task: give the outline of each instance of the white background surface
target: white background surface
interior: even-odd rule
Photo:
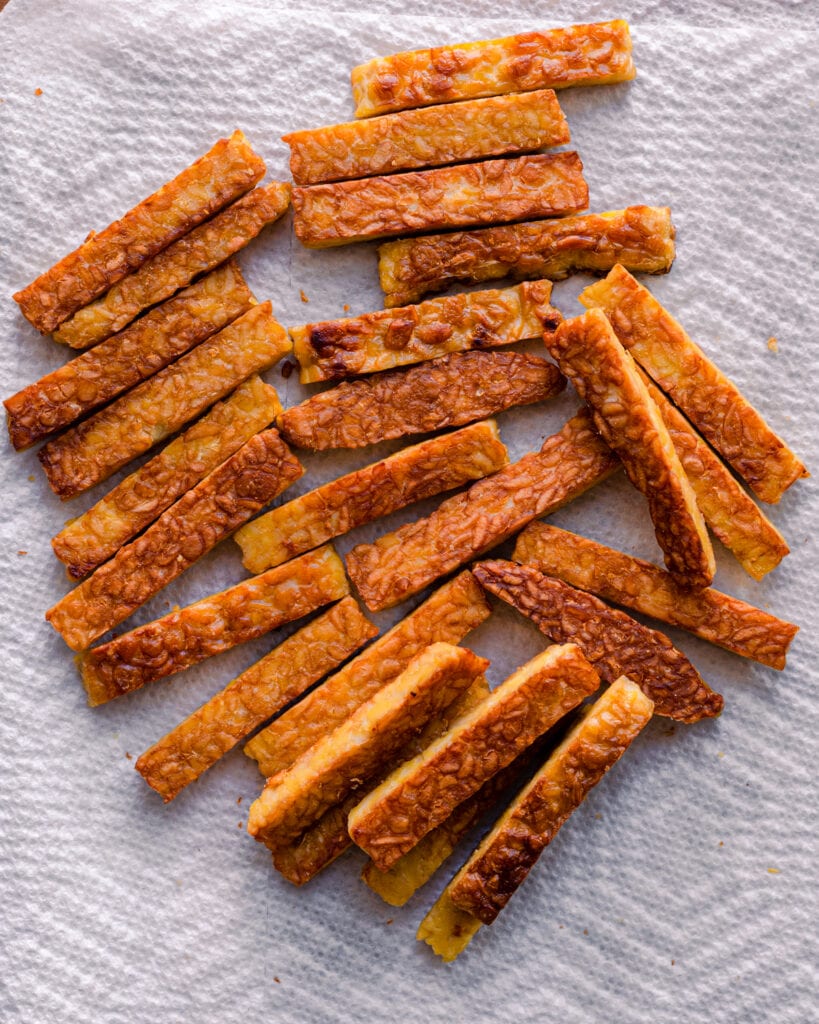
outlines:
[[[133,758],[272,645],[275,635],[99,709],[89,710],[68,650],[42,617],[68,586],[48,542],[65,521],[102,495],[105,486],[64,506],[50,493],[33,452],[15,455],[5,447],[0,484],[4,679],[0,688],[0,1021],[11,1023],[231,1024],[237,1021],[574,1022],[815,1022],[816,836],[816,484],[800,481],[770,513],[792,544],[791,557],[760,585],[719,549],[717,586],[803,625],[782,676],[671,630],[706,679],[727,698],[723,717],[687,728],[656,719],[563,830],[496,925],[481,932],[461,961],[447,968],[414,939],[415,928],[449,874],[446,869],[402,911],[387,907],[358,881],[361,858],[349,854],[301,892],[273,874],[266,851],[237,827],[261,782],[251,762],[235,751],[166,809],[133,770]],[[4,397],[60,364],[66,353],[24,323],[9,295],[239,125],[268,162],[270,177],[288,176],[282,132],[352,117],[348,69],[374,55],[564,23],[627,15],[632,23],[639,78],[626,85],[562,92],[560,97],[588,175],[593,211],[639,202],[671,205],[678,232],[678,258],[671,275],[648,283],[816,472],[816,398],[816,3],[785,3],[516,3],[469,2],[284,4],[13,1],[0,15],[0,391]],[[239,257],[251,285],[288,324],[380,307],[374,245],[311,253],[293,242],[289,219],[269,230]],[[659,557],[643,502],[623,479],[615,477],[554,517],[555,522],[642,556]],[[136,624],[244,578],[236,547],[228,541],[132,618]],[[493,684],[542,647],[535,629],[504,607],[469,642],[492,659]],[[516,458],[560,426],[577,402],[571,397],[499,417],[502,434]],[[395,443],[353,454],[306,457],[308,474],[286,498],[401,446]],[[341,541],[340,551],[435,506],[434,500]],[[570,315],[585,279],[576,278],[555,287],[556,305]],[[288,405],[300,400],[299,385],[268,373]]]

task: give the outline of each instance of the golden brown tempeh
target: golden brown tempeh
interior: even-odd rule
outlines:
[[[588,187],[582,175],[583,164],[575,151],[486,160],[473,163],[297,188],[293,190],[294,230],[302,244],[316,249],[408,233],[563,215],[584,209],[588,204]]]
[[[78,663],[91,706],[97,705],[137,689],[150,682],[176,673],[236,645],[251,640],[347,595],[349,589],[342,563],[331,545],[320,549],[139,627],[79,656]]]
[[[269,367],[289,350],[290,344],[285,331],[273,317],[270,302],[265,302],[252,308],[240,318],[178,360],[92,416],[46,444],[38,454],[52,489],[63,499],[72,497],[100,482],[189,422],[251,375]]]
[[[625,19],[524,33],[496,39],[417,50],[376,58],[352,69],[351,79],[357,118],[405,108],[536,89],[613,83],[632,79],[635,75],[628,23]]]
[[[92,233],[84,243],[14,296],[24,316],[43,333],[53,330],[69,317],[164,248],[255,185],[265,172],[265,164],[252,149],[241,131],[235,131],[229,139],[219,140],[211,150],[150,196],[99,233]]]
[[[298,554],[415,502],[491,474],[508,464],[508,456],[494,421],[490,420],[408,447],[382,460],[343,476],[278,507],[242,527],[234,538],[242,550],[243,566],[254,573],[287,560]]]

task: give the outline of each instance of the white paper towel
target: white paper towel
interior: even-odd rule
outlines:
[[[132,759],[273,644],[271,636],[102,708],[89,710],[68,650],[41,616],[68,587],[48,541],[65,521],[103,494],[106,485],[64,506],[50,493],[34,455],[2,448],[3,684],[0,690],[0,1021],[10,1024],[308,1022],[677,1022],[805,1024],[817,1018],[811,999],[811,949],[816,940],[815,799],[817,568],[815,483],[802,480],[769,513],[791,543],[792,555],[761,585],[749,580],[726,552],[719,550],[717,586],[802,624],[786,674],[779,675],[671,629],[670,633],[727,702],[722,718],[687,728],[657,719],[573,817],[493,928],[484,929],[457,963],[447,968],[413,938],[416,926],[449,874],[447,868],[403,910],[385,906],[357,878],[362,858],[349,854],[301,892],[280,879],[242,825],[261,778],[236,751],[165,808],[134,771]],[[282,132],[351,118],[349,69],[376,54],[621,15],[632,22],[638,77],[633,83],[559,94],[591,187],[593,211],[639,202],[671,205],[678,232],[678,259],[671,274],[648,283],[814,470],[818,469],[813,300],[817,293],[815,3],[623,0],[616,8],[599,3],[469,0],[409,4],[395,0],[292,4],[13,0],[0,15],[0,394],[7,396],[63,362],[66,352],[25,324],[9,295],[238,126],[267,159],[270,177],[289,176]],[[252,287],[288,324],[380,307],[374,245],[311,253],[293,241],[289,219],[267,231],[239,257]],[[553,517],[555,522],[650,559],[658,556],[643,500],[616,477]],[[132,618],[140,623],[243,578],[237,548],[227,542]],[[542,647],[536,630],[503,606],[468,642],[491,659],[493,684]],[[514,458],[536,447],[576,406],[574,395],[546,405],[503,414],[499,425]],[[397,442],[356,453],[307,456],[308,473],[286,498],[402,446]],[[433,500],[341,540],[341,552],[435,506]],[[576,278],[555,287],[555,304],[570,315],[585,279]],[[289,406],[305,389],[269,373]]]

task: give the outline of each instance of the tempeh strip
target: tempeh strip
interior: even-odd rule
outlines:
[[[355,448],[416,433],[426,433],[483,419],[513,406],[543,401],[560,393],[566,382],[555,366],[536,356],[514,352],[469,351],[449,355],[405,370],[387,371],[360,380],[344,382],[289,409],[279,417],[277,424],[282,434],[291,444],[310,449]]]
[[[254,307],[237,320],[181,358],[92,416],[46,444],[38,454],[51,487],[63,500],[72,497],[102,481],[198,416],[216,401],[224,397],[248,377],[269,367],[281,358],[290,348],[286,333],[273,317],[270,302],[265,302]]]
[[[415,733],[468,689],[490,663],[468,650],[437,642],[418,654],[398,677],[362,704],[348,719],[306,751],[288,768],[269,779],[260,796],[249,808],[248,831],[253,837],[273,848],[293,841],[328,809],[345,798],[361,781],[370,778],[387,758],[394,756]]]
[[[291,149],[290,168],[295,184],[301,186],[458,162],[561,145],[570,142],[569,129],[553,90],[546,89],[398,113],[371,120],[349,122],[320,128],[292,132],[281,138]]]
[[[629,80],[635,76],[629,27],[624,19],[523,33],[496,39],[412,51],[376,58],[352,69],[351,79],[357,117],[438,103],[546,88],[607,84]]]
[[[294,231],[301,244],[315,249],[409,233],[564,215],[584,209],[588,204],[588,187],[582,174],[583,166],[578,154],[573,151],[486,160],[465,164],[293,189]]]
[[[202,774],[255,728],[301,694],[375,635],[378,631],[363,615],[354,599],[347,597],[288,638],[239,676],[139,757],[135,766],[148,784],[168,802]]]
[[[638,205],[620,210],[487,228],[473,231],[432,235],[389,242],[379,247],[379,274],[387,308],[416,302],[427,293],[443,291],[456,282],[480,283],[510,276],[518,280],[545,278],[558,281],[577,271],[604,273],[619,263],[636,272],[663,273],[669,271],[675,256],[674,229],[669,208]]]
[[[351,811],[347,827],[353,842],[367,853],[379,870],[387,870],[434,828],[442,823],[456,807],[475,794],[481,786],[599,687],[600,678],[575,644],[549,647],[513,674],[473,711],[458,720],[450,730],[409,761],[399,766]]]
[[[490,475],[508,464],[508,456],[494,421],[489,420],[406,448],[382,460],[343,476],[278,507],[242,527],[234,538],[242,550],[243,564],[250,572],[258,572],[415,502]]]
[[[557,643],[576,642],[605,682],[610,682],[625,673],[641,686],[654,703],[658,714],[689,723],[718,715],[723,708],[723,698],[707,686],[691,663],[664,634],[644,626],[623,612],[611,608],[598,598],[545,575],[535,568],[501,560],[480,562],[473,572],[484,588],[505,601],[533,622],[542,633]]]
[[[590,404],[595,425],[605,441],[620,457],[630,481],[645,496],[658,543],[663,551],[668,569],[683,584],[694,587],[709,586],[715,573],[715,560],[705,524],[690,483],[684,471],[660,412],[647,391],[632,358],[620,343],[604,313],[594,308],[580,316],[562,323],[555,332],[545,338],[546,347],[578,392]]]
[[[620,462],[595,433],[589,414],[583,409],[556,434],[546,439],[539,453],[531,453],[469,489],[444,501],[431,515],[378,538],[374,543],[357,545],[346,557],[349,574],[369,609],[377,610],[395,605],[428,584],[507,539],[532,520],[557,510],[615,471]]]
[[[13,296],[25,317],[43,333],[49,332],[157,253],[255,185],[265,173],[265,163],[252,149],[241,131],[235,131],[230,138],[218,141],[211,150],[150,196],[99,233],[92,233],[82,245]]]
[[[254,189],[210,220],[179,239],[110,289],[101,297],[77,312],[54,333],[53,339],[74,348],[86,348],[101,341],[130,323],[139,313],[172,295],[199,275],[217,266],[243,248],[267,225],[278,219],[288,208],[290,200],[290,186],[283,183],[273,182]]]
[[[382,310],[346,319],[301,325],[288,329],[294,344],[294,355],[301,365],[300,381],[305,384],[383,370],[431,359],[449,353],[471,349],[483,349],[541,336],[544,329],[544,310],[547,326],[556,327],[561,319],[559,312],[548,305],[553,285],[548,281],[540,281],[507,288],[457,294],[394,310]]]
[[[255,436],[172,505],[138,538],[126,546],[47,612],[46,618],[73,650],[81,650],[121,622],[213,548],[302,475],[303,469],[274,428]]]
[[[16,449],[20,450],[68,425],[154,374],[250,309],[255,302],[237,266],[230,262],[146,315],[128,329],[110,338],[92,351],[72,360],[5,401],[10,439]]]
[[[347,595],[349,590],[342,563],[331,545],[322,548],[135,629],[81,655],[78,663],[91,706],[97,705],[137,689],[151,682],[178,672],[237,645],[259,637]]]
[[[247,743],[243,751],[257,761],[260,771],[267,777],[289,766],[308,748],[351,716],[358,707],[400,674],[416,654],[435,642],[459,643],[469,633],[489,617],[490,611],[486,598],[471,573],[464,572],[433,593],[426,601],[315,690]]]
[[[587,307],[601,309],[607,314],[620,341],[643,368],[669,396],[707,440],[748,484],[762,501],[777,503],[786,489],[799,478],[809,475],[803,464],[774,432],[733,383],[718,369],[649,291],[622,266],[616,266],[606,278],[585,289],[578,298]]]

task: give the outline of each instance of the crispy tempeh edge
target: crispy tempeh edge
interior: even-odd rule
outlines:
[[[397,767],[349,813],[348,829],[353,842],[367,853],[378,868],[386,871],[461,804],[475,794],[488,779],[505,767],[566,714],[599,688],[600,678],[575,644],[549,647],[505,680],[482,704],[452,726],[450,730],[409,761]]]
[[[530,32],[495,39],[405,52],[378,58],[352,68],[351,83],[358,118],[432,104],[536,89],[613,83],[632,79],[635,75],[628,22],[619,19],[610,21]]]
[[[91,705],[98,705],[161,678],[172,675],[209,657],[255,638],[346,596],[349,591],[343,564],[330,544],[285,564],[139,627],[80,655],[77,662]]]
[[[263,722],[300,695],[309,687],[342,662],[379,631],[364,615],[353,598],[347,597],[292,635],[255,663],[140,756],[135,766],[147,783],[168,802]]]
[[[775,504],[795,480],[809,475],[804,465],[774,432],[734,384],[719,370],[650,292],[618,264],[605,279],[581,291],[579,300],[584,306],[602,309],[609,317],[619,339],[643,368],[670,397],[706,439],[747,483],[761,500]]]
[[[127,325],[142,311],[166,299],[201,273],[211,270],[243,248],[266,226],[283,215],[290,203],[290,185],[279,182],[272,182],[254,189],[209,220],[171,244],[93,302],[79,310],[54,333],[53,339],[78,350],[96,344]]]
[[[619,460],[596,434],[587,410],[582,409],[556,434],[546,439],[539,452],[529,454],[490,477],[471,486],[470,490],[447,499],[429,516],[378,538],[374,543],[357,545],[346,557],[348,573],[370,610],[379,610],[398,603],[441,576],[506,539],[535,518],[549,514],[581,494],[619,468]]]
[[[561,145],[570,142],[569,129],[553,89],[533,91],[402,112],[373,120],[357,121],[292,132],[281,138],[291,149],[290,168],[295,184],[301,186],[458,162]]]
[[[253,151],[242,132],[236,130],[229,139],[219,140],[210,151],[102,231],[91,234],[83,244],[13,296],[25,317],[43,333],[52,331],[70,316],[160,251],[236,198],[252,188],[265,172],[265,163]]]
[[[234,538],[241,549],[243,565],[251,572],[258,572],[415,502],[490,475],[508,464],[508,453],[500,437],[495,421],[489,420],[414,445],[308,492],[260,516],[237,531]]]
[[[715,560],[707,530],[694,493],[661,415],[643,383],[632,358],[620,343],[606,315],[601,310],[594,309],[559,325],[556,331],[545,336],[545,345],[564,373],[591,407],[595,425],[603,438],[620,457],[630,481],[645,496],[657,539],[669,570],[680,582],[693,587],[709,586],[715,574]]]
[[[271,776],[290,765],[308,748],[350,716],[358,706],[399,675],[414,656],[432,643],[441,641],[457,644],[489,617],[490,609],[484,593],[470,572],[465,571],[435,591],[427,600],[311,693],[246,744],[243,752],[256,760],[262,775]]]

